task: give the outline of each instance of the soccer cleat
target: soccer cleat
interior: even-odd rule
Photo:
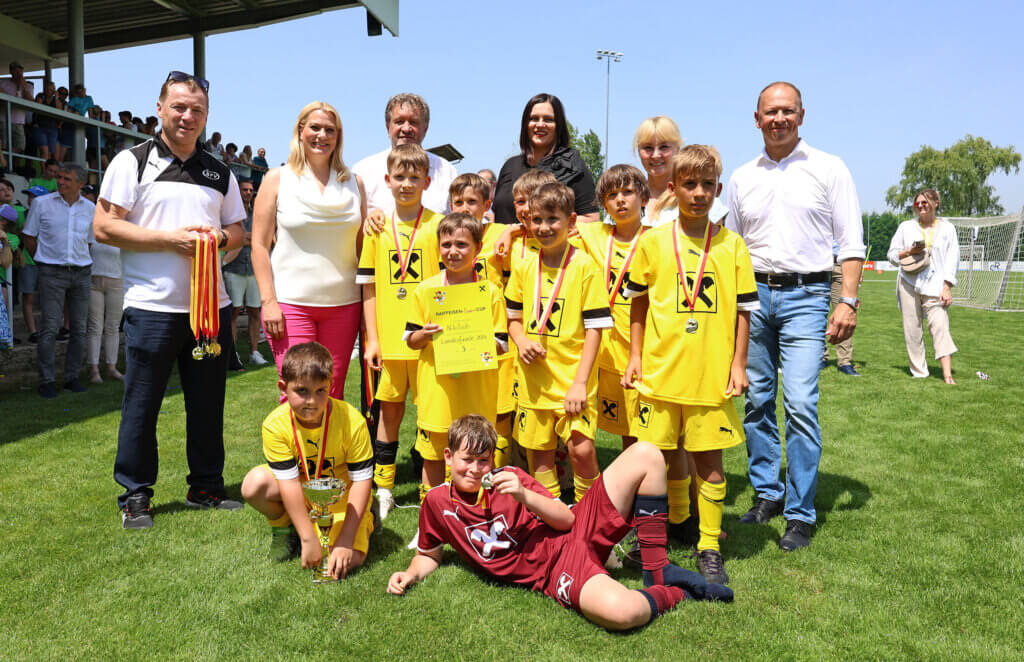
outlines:
[[[696,557],[698,571],[709,584],[719,584],[724,585],[728,583],[729,578],[726,572],[723,558],[718,550],[706,549],[697,552]]]
[[[390,512],[395,506],[395,501],[390,489],[386,488],[378,488],[377,497],[379,504],[380,519],[384,520]]]
[[[778,544],[780,549],[784,551],[792,551],[809,546],[811,534],[811,525],[798,520],[787,520],[786,530]]]
[[[783,512],[783,504],[777,501],[773,501],[759,497],[758,496],[753,507],[740,517],[740,522],[749,524],[754,523],[762,524],[767,522]]]
[[[698,542],[700,537],[699,524],[698,516],[692,515],[681,523],[668,523],[668,530],[669,537],[687,547],[695,547]]]
[[[843,374],[854,377],[858,377],[862,376],[861,373],[857,372],[852,364],[846,364],[848,365],[839,366],[838,371]]]
[[[272,561],[277,562],[284,562],[296,557],[301,549],[301,542],[298,534],[294,526],[290,525],[286,527],[272,527],[271,532],[271,542],[269,550],[269,556]]]
[[[202,489],[198,489],[194,490],[190,488],[187,494],[185,502],[188,507],[200,509],[238,510],[242,508],[241,502],[229,499],[223,493],[219,494],[214,494]]]
[[[262,355],[258,350],[254,350],[251,354],[249,358],[250,363],[258,366],[262,366],[267,364],[268,362]]]
[[[143,493],[136,493],[128,496],[125,503],[121,508],[123,529],[143,529],[153,527],[153,518],[151,512],[149,497]]]

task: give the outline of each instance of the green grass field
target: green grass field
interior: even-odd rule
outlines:
[[[855,360],[865,377],[849,379],[830,366],[821,377],[824,450],[817,499],[819,525],[811,549],[786,555],[776,547],[784,523],[748,527],[736,521],[752,502],[743,447],[729,451],[724,553],[736,598],[734,605],[686,604],[642,630],[611,635],[540,595],[483,581],[448,553],[444,567],[402,599],[384,594],[388,575],[406,566],[412,554],[404,546],[417,527],[415,509],[397,510],[372,542],[368,565],[342,583],[316,587],[296,562],[274,566],[266,560],[268,529],[257,512],[196,512],[185,508],[184,412],[180,388],[171,383],[160,420],[162,470],[155,494],[156,527],[143,533],[121,531],[112,472],[121,395],[119,385],[110,383],[48,402],[27,391],[0,400],[0,528],[1,532],[0,660],[95,659],[631,660],[820,659],[1020,660],[1024,646],[1023,428],[1016,408],[1023,400],[1024,315],[953,309],[955,387],[946,387],[934,360],[931,380],[910,380],[891,275],[868,274],[861,291],[864,302],[855,341]],[[225,428],[228,490],[236,495],[245,471],[261,461],[260,423],[276,402],[275,371],[266,368],[230,375]],[[399,503],[415,502],[406,435],[400,460]],[[598,441],[602,464],[612,461],[618,441],[602,434]],[[669,547],[670,559],[693,568],[684,549]],[[629,586],[640,587],[639,575],[627,570],[616,575]],[[974,377],[978,369],[992,376],[989,382]]]

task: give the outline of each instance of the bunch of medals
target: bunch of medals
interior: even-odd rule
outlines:
[[[189,316],[191,330],[196,340],[196,346],[192,352],[192,359],[201,360],[209,356],[215,357],[220,355],[221,347],[217,341],[219,330],[219,277],[216,234],[210,232],[199,233],[195,246],[195,254],[191,267],[190,311]]]

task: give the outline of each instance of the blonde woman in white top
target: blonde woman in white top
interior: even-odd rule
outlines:
[[[290,155],[285,166],[270,170],[263,179],[254,206],[251,259],[261,298],[263,326],[268,337],[278,369],[289,346],[315,340],[329,348],[335,364],[331,396],[342,399],[349,361],[360,325],[361,313],[360,287],[354,283],[362,235],[361,227],[366,215],[366,197],[362,181],[347,168],[342,159],[343,144],[342,125],[338,112],[326,102],[312,102],[302,109],[294,126]]]
[[[672,160],[684,144],[678,126],[671,118],[664,116],[655,116],[645,119],[635,132],[633,146],[647,175],[651,196],[642,221],[644,225],[653,227],[675,220],[678,216],[677,204],[670,185]],[[715,197],[709,212],[709,220],[720,224],[729,210],[722,201]]]
[[[912,377],[919,378],[929,377],[923,335],[923,324],[927,322],[933,341],[934,352],[941,365],[945,384],[955,385],[951,369],[951,357],[957,350],[950,333],[948,308],[952,303],[951,288],[957,285],[957,273],[960,256],[959,243],[954,225],[935,216],[941,198],[934,189],[925,189],[915,197],[914,205],[919,218],[901,222],[894,234],[886,257],[893,265],[900,266],[900,259],[929,252],[929,265],[916,273],[909,273],[900,268],[897,286],[898,302],[901,314]]]

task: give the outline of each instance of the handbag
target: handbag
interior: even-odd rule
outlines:
[[[930,251],[927,250],[921,253],[908,255],[900,259],[900,268],[906,273],[915,274],[927,268],[930,263]]]

